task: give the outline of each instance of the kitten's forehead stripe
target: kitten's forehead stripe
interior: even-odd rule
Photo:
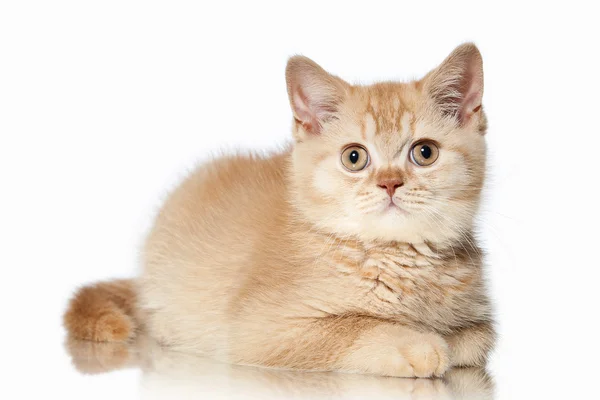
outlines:
[[[364,114],[370,114],[374,120],[376,128],[374,132],[376,136],[387,135],[394,135],[399,134],[406,130],[405,126],[407,123],[405,120],[407,112],[412,115],[406,101],[403,97],[404,85],[400,84],[379,84],[363,88],[367,99]]]
[[[403,137],[414,134],[413,123],[414,125],[414,116],[411,112],[407,111],[405,111],[402,116],[401,119],[400,126],[400,130],[401,134]]]
[[[411,135],[414,135],[416,131],[416,116],[413,114],[411,114],[410,125],[410,131]]]
[[[372,141],[375,137],[377,135],[378,129],[377,123],[375,118],[374,117],[372,112],[367,111],[363,119],[365,126],[365,140]]]
[[[359,115],[358,122],[362,139],[374,146],[382,157],[385,163],[391,162],[398,157],[406,145],[411,142],[414,136],[416,121],[416,105],[414,101],[414,87],[408,84],[386,83],[355,87],[353,94],[361,105],[362,111]]]
[[[366,129],[367,129],[366,119],[364,118],[363,117],[360,121],[361,129],[361,135],[362,139],[366,141],[367,139]]]
[[[372,136],[373,137],[378,135],[380,131],[379,118],[378,118],[376,109],[373,105],[373,104],[370,98],[365,112],[367,120],[368,121],[373,123]]]

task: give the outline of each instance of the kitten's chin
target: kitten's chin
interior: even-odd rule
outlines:
[[[388,216],[392,216],[396,215],[403,216],[408,216],[409,212],[400,205],[399,205],[395,202],[393,200],[388,204],[386,205],[382,211],[382,213]]]
[[[455,232],[447,229],[440,229],[424,220],[415,214],[398,206],[386,206],[386,208],[378,213],[367,217],[368,223],[364,224],[360,235],[364,240],[373,241],[392,241],[410,243],[445,243],[454,236]]]
[[[372,241],[394,241],[415,243],[423,241],[422,230],[415,229],[409,213],[404,209],[395,205],[387,205],[369,215],[365,216],[364,223],[361,228],[361,232],[360,236],[365,240]]]

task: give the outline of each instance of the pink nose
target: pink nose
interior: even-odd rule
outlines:
[[[397,179],[388,179],[380,181],[378,184],[379,187],[386,190],[391,198],[394,194],[397,188],[401,187],[403,185],[403,181],[400,179],[395,178]]]

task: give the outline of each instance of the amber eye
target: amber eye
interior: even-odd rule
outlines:
[[[357,145],[350,145],[343,150],[341,156],[341,161],[344,167],[350,171],[355,172],[362,170],[368,165],[369,161],[369,155],[366,149],[361,146]]]
[[[419,166],[428,166],[433,164],[437,159],[439,155],[439,150],[436,144],[432,142],[428,141],[424,141],[416,144],[412,147],[410,154],[410,158],[413,163]]]

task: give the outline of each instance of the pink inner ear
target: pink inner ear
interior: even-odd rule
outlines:
[[[459,119],[461,123],[466,123],[474,113],[475,114],[481,107],[481,92],[478,90],[471,92],[467,92],[464,98],[460,107],[459,114]]]
[[[315,63],[305,57],[295,56],[290,59],[286,71],[287,86],[290,102],[295,119],[302,127],[305,134],[316,135],[322,133],[322,127],[326,122],[335,117],[338,107],[346,92],[346,82],[329,74]]]
[[[303,92],[301,87],[297,86],[292,96],[296,118],[302,125],[306,131],[315,134],[320,134],[320,125],[317,113],[318,110],[314,110],[310,105],[310,101]]]
[[[463,88],[460,89],[462,96],[458,110],[458,118],[461,124],[467,123],[474,114],[480,109],[483,89],[483,82],[481,73],[476,70],[477,65],[475,60],[470,60],[470,63],[465,68],[465,76],[463,76]]]

